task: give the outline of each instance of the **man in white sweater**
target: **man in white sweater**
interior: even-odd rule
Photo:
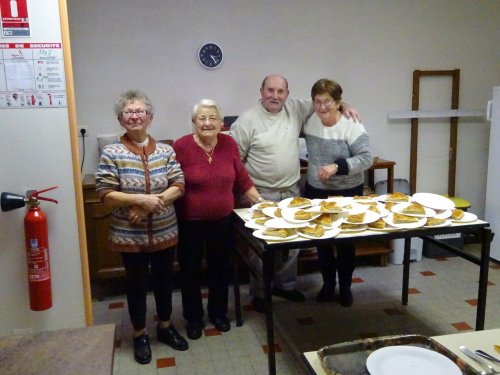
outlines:
[[[261,196],[267,200],[278,201],[291,197],[300,196],[299,182],[300,178],[299,146],[298,139],[303,124],[313,112],[312,101],[306,100],[288,99],[289,92],[287,80],[280,75],[268,75],[263,81],[260,91],[261,95],[260,102],[241,114],[231,127],[230,134],[238,144],[240,155],[248,172]],[[275,271],[273,281],[273,294],[291,301],[300,302],[305,300],[304,295],[295,288],[297,272],[297,257],[300,249],[289,250],[288,256],[284,257],[281,252],[276,252],[275,263]],[[255,278],[251,277],[250,294],[254,297],[252,303],[257,311],[264,312],[264,297],[262,273]],[[251,252],[249,261],[254,264],[260,269],[261,259]],[[357,112],[343,105],[344,112],[349,118],[351,114],[357,119]]]

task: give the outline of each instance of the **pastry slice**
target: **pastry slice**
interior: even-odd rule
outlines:
[[[310,200],[306,198],[300,197],[294,197],[290,202],[288,206],[289,207],[293,208],[294,207],[299,207],[304,206],[310,204]]]
[[[366,213],[364,212],[361,213],[348,215],[347,220],[348,222],[353,223],[361,223],[364,221]]]
[[[250,218],[255,219],[266,217],[267,217],[266,215],[259,210],[257,210],[252,212],[252,217]]]
[[[271,228],[263,231],[262,233],[267,236],[278,237],[284,238],[288,237],[293,234],[292,230],[288,229],[277,229]]]
[[[269,220],[269,218],[267,217],[261,217],[263,218],[259,218],[255,219],[255,223],[259,225],[264,225],[265,222]]]
[[[302,210],[299,210],[295,212],[294,217],[295,220],[308,220],[312,219],[313,215],[313,213]]]
[[[368,224],[369,229],[370,228],[379,229],[384,229],[386,225],[385,221],[381,218],[376,221]]]
[[[364,201],[368,200],[372,200],[373,199],[369,196],[362,196],[357,195],[353,196],[354,201],[355,200]]]
[[[322,226],[320,225],[316,225],[312,227],[309,227],[299,228],[296,230],[307,235],[319,238],[320,236],[321,238],[324,234],[324,230]]]
[[[386,201],[393,202],[408,202],[409,200],[409,196],[403,193],[399,192],[394,192],[394,193],[386,195]]]
[[[257,206],[259,210],[263,210],[264,208],[271,207],[275,207],[277,206],[277,202],[265,202],[261,203]]]
[[[462,219],[464,215],[464,211],[460,209],[453,209],[452,212],[451,218],[454,220],[460,220]]]
[[[426,226],[435,226],[440,225],[444,223],[445,223],[446,219],[443,219],[434,217],[431,217],[427,218]]]
[[[320,204],[320,211],[342,211],[343,209],[335,202],[321,201]]]
[[[425,215],[425,211],[424,207],[420,204],[416,202],[414,202],[409,205],[402,210],[402,213],[409,214],[422,215],[424,216]]]
[[[322,214],[317,218],[316,218],[313,222],[317,224],[329,226],[332,225],[333,221],[332,215],[330,214]]]
[[[340,226],[341,229],[344,230],[351,230],[358,229],[364,226],[360,224],[353,224],[345,222],[343,222]]]
[[[412,216],[410,216],[398,213],[393,213],[393,222],[396,224],[407,224],[419,222],[420,218]]]
[[[378,214],[380,214],[380,212],[376,205],[370,205],[368,209],[369,210],[374,212]]]
[[[388,202],[385,202],[384,208],[388,210],[389,211],[391,211],[392,207],[393,207],[398,203],[394,202],[386,201]]]
[[[281,209],[282,208],[276,208],[275,212],[274,210],[274,215],[278,218],[282,218]]]

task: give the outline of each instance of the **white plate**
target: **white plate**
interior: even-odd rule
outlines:
[[[376,200],[380,202],[386,202],[387,200],[387,196],[390,194],[384,194],[377,197]],[[391,201],[389,202],[400,203],[404,203],[408,201]],[[411,198],[409,195],[409,200],[411,200]]]
[[[376,202],[378,202],[378,197],[372,197],[364,196],[364,198],[352,198],[353,202],[355,202],[361,204],[370,204]]]
[[[251,210],[262,210],[261,206],[262,207],[263,205],[265,209],[267,203],[272,203],[276,205],[273,207],[277,207],[277,202],[269,201],[264,201],[266,202],[261,202],[257,203],[250,207]]]
[[[360,232],[364,231],[368,229],[368,225],[364,224],[362,225],[359,226],[361,227],[346,229],[342,229],[340,226],[339,229],[340,229],[342,233],[349,233]]]
[[[332,238],[336,236],[340,233],[340,229],[339,227],[335,227],[335,228],[329,230],[325,230],[324,234],[320,237],[316,237],[308,235],[299,231],[297,231],[298,235],[309,239],[323,239]]]
[[[446,219],[450,217],[452,213],[452,211],[448,209],[449,210],[435,210],[436,212],[436,216],[434,217],[442,219]]]
[[[445,356],[441,354],[431,350],[419,347],[409,346],[390,346],[379,349],[371,353],[367,359],[366,366],[371,375],[463,375],[460,369],[455,363]]]
[[[412,200],[416,201],[424,206],[434,209],[443,210],[452,209],[456,206],[453,201],[441,195],[430,193],[416,193],[412,196]]]
[[[311,217],[310,219],[304,220],[299,220],[294,218],[295,213],[300,210],[305,210],[301,208],[283,208],[281,212],[282,214],[283,219],[291,223],[307,223],[311,221],[320,216],[320,213],[314,213]]]
[[[292,196],[291,198],[287,198],[279,202],[278,205],[281,208],[289,208],[289,206],[288,206],[290,203],[294,198]],[[295,208],[299,208],[310,207],[312,204],[311,200],[308,201],[310,202],[301,206],[292,207]]]
[[[453,223],[452,222],[451,220],[445,220],[445,222],[441,224],[436,225],[432,225],[432,226],[426,224],[426,225],[423,226],[426,228],[437,228],[442,227],[449,226]]]
[[[407,207],[413,203],[406,202],[408,203],[400,203],[392,207],[392,211],[398,213],[404,214],[408,216],[421,217],[432,217],[436,216],[436,212],[432,209],[427,207],[424,207],[425,214],[424,215],[418,214],[412,214],[403,212],[403,210]]]
[[[336,196],[334,197],[329,197],[326,199],[325,200],[329,201],[333,201],[338,203],[339,205],[344,206],[353,202],[353,198],[351,197],[346,197]]]
[[[252,229],[265,229],[266,227],[267,226],[261,225],[255,222],[255,220],[250,220],[246,222],[245,223],[245,227]]]
[[[389,232],[394,231],[398,231],[402,229],[400,228],[394,227],[386,223],[386,226],[383,228],[374,228],[368,227],[367,229],[372,231]]]
[[[309,225],[309,222],[297,223],[292,223],[285,220],[281,218],[274,218],[267,221],[266,220],[265,226],[271,228],[279,229],[284,228],[297,228],[304,227]]]
[[[388,224],[394,227],[402,229],[413,229],[418,228],[424,226],[427,220],[424,216],[424,218],[420,218],[418,222],[413,223],[401,224],[397,224],[393,222],[393,213],[390,213],[390,214],[382,219]]]
[[[248,211],[243,217],[244,220],[248,221],[256,219],[256,218],[253,217],[254,213],[264,213],[261,211],[257,210],[253,210],[249,209]],[[260,217],[263,217],[268,216],[264,214],[264,215]]]
[[[296,233],[284,238],[282,237],[268,236],[263,234],[264,229],[259,229],[255,231],[254,230],[253,235],[256,237],[264,240],[279,241],[287,241],[298,237],[298,234]]]
[[[379,212],[381,217],[384,217],[388,215],[389,214],[389,210],[386,209],[383,204],[379,203],[378,203],[376,207],[377,208]],[[367,211],[372,211],[369,209],[367,209]],[[375,212],[374,210],[373,212]]]
[[[343,212],[347,211],[343,209],[341,204],[333,200],[323,199],[313,199],[312,202],[312,206],[304,209],[304,210],[309,212],[328,213],[335,213]],[[336,202],[340,209],[338,210],[330,210],[322,211],[320,206],[321,202]]]
[[[273,218],[279,218],[279,217],[275,215],[275,211],[280,207],[267,207],[263,209],[262,212],[266,215]]]
[[[345,219],[346,224],[347,223],[354,224],[366,224],[371,223],[377,221],[380,217],[380,215],[374,211],[366,210],[364,219],[362,222],[357,222],[355,223],[348,220],[348,218]]]
[[[454,220],[452,219],[453,222],[459,223],[463,223],[472,222],[477,220],[477,215],[468,212],[464,212],[464,216],[459,220]]]

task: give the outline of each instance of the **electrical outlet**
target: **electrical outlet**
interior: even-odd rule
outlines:
[[[81,137],[88,137],[88,127],[86,126],[78,126],[78,136]]]

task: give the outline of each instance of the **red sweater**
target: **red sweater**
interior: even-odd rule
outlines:
[[[212,155],[212,163],[208,163],[208,156],[201,147],[196,144],[192,134],[184,136],[177,140],[173,146],[176,153],[176,158],[184,172],[185,184],[185,195],[175,202],[177,217],[181,220],[214,220],[230,215],[234,205],[234,191],[242,194],[252,187],[253,183],[248,174],[240,158],[237,144],[230,136],[218,133],[218,142]]]

